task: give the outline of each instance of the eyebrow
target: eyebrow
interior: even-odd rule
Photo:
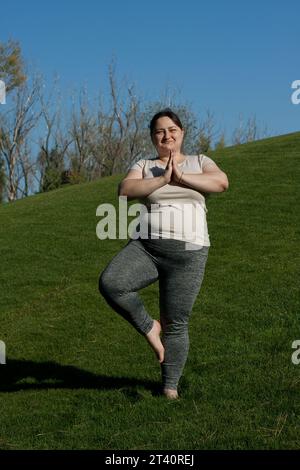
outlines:
[[[172,126],[167,127],[169,128],[156,128],[155,131],[167,129],[176,128],[176,126],[174,125]]]

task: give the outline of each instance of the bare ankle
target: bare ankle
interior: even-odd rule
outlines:
[[[160,363],[162,363],[164,359],[164,348],[161,341],[160,337],[161,329],[160,322],[154,319],[152,329],[146,334],[146,338],[149,343],[154,350]]]

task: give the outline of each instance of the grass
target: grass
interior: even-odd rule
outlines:
[[[212,156],[228,175],[230,186],[226,193],[210,195],[207,200],[207,214],[211,246],[204,280],[190,320],[190,353],[179,388],[181,400],[172,402],[156,394],[160,380],[160,367],[150,346],[138,333],[107,305],[98,292],[98,276],[114,255],[126,244],[127,240],[99,240],[96,236],[96,209],[99,204],[110,202],[118,207],[117,186],[123,175],[114,175],[92,183],[70,186],[45,194],[37,195],[0,207],[1,316],[0,339],[7,344],[7,365],[0,365],[0,396],[1,402],[0,449],[172,449],[299,449],[300,367],[291,363],[292,341],[300,339],[299,304],[299,229],[300,132],[224,149]],[[155,318],[159,318],[158,301],[158,282],[140,291],[145,306]]]

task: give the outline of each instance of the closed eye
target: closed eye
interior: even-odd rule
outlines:
[[[164,131],[165,130],[161,129],[156,131],[155,130],[155,134],[156,134],[160,133]],[[177,130],[176,128],[170,128],[169,131],[174,132],[178,131]]]

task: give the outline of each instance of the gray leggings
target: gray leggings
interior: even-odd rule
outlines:
[[[116,254],[100,276],[99,283],[99,290],[109,305],[135,327],[138,332],[144,335],[150,331],[153,325],[153,319],[146,310],[142,301],[137,291],[159,280],[159,294],[160,320],[162,328],[162,343],[165,349],[165,356],[161,366],[163,388],[176,389],[187,359],[189,347],[188,322],[194,303],[201,287],[208,255],[209,247],[205,246],[195,249],[195,245],[189,245],[183,241],[172,239],[139,239],[135,240],[130,239],[120,252]]]

